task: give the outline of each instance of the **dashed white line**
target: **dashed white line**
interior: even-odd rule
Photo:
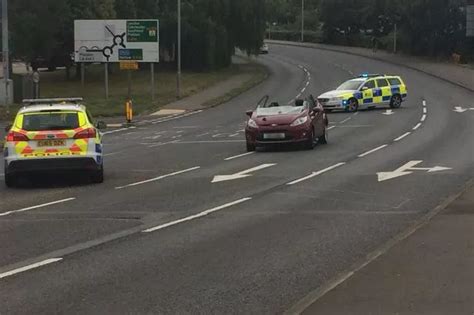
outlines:
[[[116,187],[115,189],[118,190],[126,188],[132,187],[149,183],[157,181],[170,177],[174,176],[193,171],[200,169],[200,166],[196,166],[198,167],[195,167],[180,171],[164,175],[150,179],[134,183],[123,186]]]
[[[221,133],[218,133],[214,135],[213,134],[212,138],[216,138],[221,137],[226,134]]]
[[[418,123],[414,128],[413,126],[413,130],[417,130],[420,126],[421,128],[422,123]]]
[[[329,130],[336,128],[335,127],[337,126],[332,126],[328,128],[326,129]]]
[[[382,145],[376,148],[359,155],[357,156],[360,158],[361,158],[376,152],[385,148],[389,145],[386,144],[384,145]]]
[[[427,112],[427,108],[425,107],[423,107],[423,113],[426,114]]]
[[[305,89],[304,87],[301,91],[301,93],[304,93]]]
[[[62,260],[62,258],[50,258],[52,259],[47,259],[37,263],[32,264],[6,272],[0,274],[0,279],[1,279],[20,273],[37,268],[50,264],[55,263]]]
[[[332,170],[342,166],[346,164],[345,162],[342,162],[317,172],[313,172],[313,173],[307,176],[297,180],[287,183],[287,185],[294,185],[299,183],[310,179],[320,175],[328,172]]]
[[[77,199],[75,198],[66,198],[68,199],[64,199],[47,203],[42,204],[25,208],[16,210],[8,211],[9,212],[0,213],[0,217],[3,216],[5,216],[17,213],[25,212],[54,205],[71,201]]]
[[[206,135],[207,135],[211,134],[208,132],[204,132],[206,133],[203,133],[195,136],[198,137],[202,137]]]
[[[423,106],[426,107],[427,105],[427,104],[426,100],[423,100]]]
[[[144,233],[149,233],[164,229],[168,227],[176,225],[206,216],[215,212],[234,206],[250,200],[253,199],[249,197],[247,198],[243,198],[211,209],[207,210],[204,211],[195,215],[193,215],[177,220],[164,224],[141,231]]]
[[[239,136],[240,133],[237,133],[229,135],[229,137],[235,137]]]
[[[233,160],[238,158],[243,157],[254,154],[256,152],[247,152],[249,153],[240,154],[235,156],[229,157],[223,160],[228,161]]]
[[[349,117],[340,122],[340,124],[343,124],[352,119],[352,117]]]
[[[427,115],[425,114],[424,114],[421,119],[420,121],[423,122],[426,120]]]
[[[397,142],[403,139],[411,134],[411,132],[406,132],[406,133],[399,137],[393,140],[396,142]]]

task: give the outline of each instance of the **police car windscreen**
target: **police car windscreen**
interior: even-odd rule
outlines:
[[[37,113],[25,114],[23,118],[23,124],[22,129],[29,131],[37,131],[60,130],[68,130],[75,129],[79,127],[79,118],[77,112],[41,112]]]
[[[360,86],[362,82],[357,80],[358,81],[348,81],[344,83],[336,89],[339,90],[357,90]]]

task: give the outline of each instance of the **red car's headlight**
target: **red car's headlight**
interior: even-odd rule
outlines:
[[[306,123],[308,121],[308,117],[306,116],[302,117],[301,117],[295,120],[291,125],[292,127],[299,126]]]
[[[248,126],[252,128],[258,128],[258,126],[256,122],[252,119],[249,119],[248,122]]]

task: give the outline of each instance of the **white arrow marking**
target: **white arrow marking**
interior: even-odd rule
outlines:
[[[452,168],[440,166],[437,166],[429,168],[419,168],[415,167],[424,161],[411,161],[396,170],[392,172],[381,172],[377,173],[379,183],[380,182],[411,174],[415,171],[426,171],[429,173],[444,171],[452,169]]]
[[[275,164],[262,164],[262,165],[243,171],[230,175],[218,175],[213,178],[212,183],[216,183],[220,182],[233,180],[245,178],[252,176],[250,173],[258,171],[267,168],[277,165]]]
[[[396,114],[392,111],[394,110],[387,110],[381,114],[386,115],[391,115]]]
[[[465,108],[458,106],[456,107],[455,107],[454,111],[460,113],[464,113],[464,112],[473,110],[474,112],[474,108]]]

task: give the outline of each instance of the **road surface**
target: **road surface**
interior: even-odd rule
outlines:
[[[134,129],[121,130],[106,135],[106,183],[97,186],[72,178],[40,179],[11,190],[0,183],[0,313],[36,314],[43,313],[115,313],[272,314],[285,312],[311,291],[324,286],[415,222],[449,197],[459,192],[474,173],[474,147],[472,142],[474,111],[454,112],[455,106],[472,107],[473,93],[424,74],[385,63],[350,55],[304,48],[271,45],[269,55],[260,59],[271,71],[271,77],[259,86],[219,107],[173,119],[158,118]],[[244,141],[245,111],[252,108],[265,93],[284,103],[311,92],[315,96],[362,72],[403,75],[409,89],[408,101],[392,114],[379,110],[330,114],[330,145],[317,147],[314,151],[280,150],[246,154]],[[215,176],[231,175],[228,180],[213,182]]]

